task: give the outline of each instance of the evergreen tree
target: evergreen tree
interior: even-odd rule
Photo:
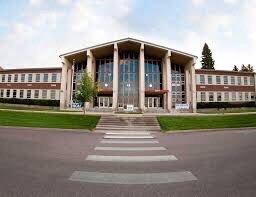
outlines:
[[[93,80],[89,73],[85,72],[80,82],[76,96],[76,100],[77,100],[83,103],[84,105],[83,110],[85,115],[86,107],[86,102],[91,102],[96,95],[97,95],[98,91],[98,87],[96,83]]]
[[[202,69],[215,69],[214,66],[215,62],[212,57],[212,53],[208,45],[206,44],[208,43],[205,43],[203,49],[202,54],[202,58],[201,62],[202,66]]]
[[[247,67],[248,71],[249,72],[253,72],[254,71],[253,66],[252,67],[249,63]]]
[[[243,63],[240,70],[242,72],[248,72],[248,69]]]
[[[234,71],[238,71],[238,68],[235,64],[233,70]]]

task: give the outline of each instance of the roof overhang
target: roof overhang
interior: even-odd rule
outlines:
[[[145,46],[145,48],[150,48],[153,50],[157,50],[166,51],[170,50],[172,54],[172,56],[179,57],[185,57],[188,59],[192,59],[196,58],[197,60],[197,56],[193,55],[189,53],[184,52],[167,47],[152,43],[136,39],[132,38],[125,38],[123,39],[117,40],[89,47],[62,54],[61,53],[60,57],[68,57],[72,59],[73,57],[73,59],[81,57],[81,56],[86,57],[87,50],[96,51],[96,50],[100,50],[100,48],[103,48],[108,49],[113,47],[115,43],[122,49],[122,46],[127,45],[127,47],[133,47],[137,49],[139,47],[136,45],[140,45],[142,42]],[[136,44],[133,46],[128,44],[126,43],[131,43]]]

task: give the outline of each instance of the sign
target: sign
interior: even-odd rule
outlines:
[[[81,108],[82,107],[81,103],[77,102],[72,102],[72,108]]]
[[[134,111],[134,105],[127,104],[127,111]]]
[[[188,110],[189,108],[189,104],[175,104],[175,109],[178,110]]]

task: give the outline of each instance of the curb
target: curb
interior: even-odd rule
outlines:
[[[45,131],[53,130],[54,131],[65,132],[69,132],[84,133],[90,133],[94,132],[87,129],[69,129],[53,128],[45,128],[29,127],[13,126],[0,126],[0,129],[20,129],[25,130],[29,129],[30,130]]]
[[[208,132],[212,132],[229,131],[234,131],[246,129],[247,130],[256,130],[256,127],[243,127],[239,128],[225,128],[209,129],[200,129],[184,130],[175,130],[163,131],[162,129],[162,133],[167,134],[182,134],[191,133]]]

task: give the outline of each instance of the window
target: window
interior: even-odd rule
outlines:
[[[39,90],[35,90],[34,94],[34,98],[37,99],[39,98]]]
[[[236,92],[232,92],[232,101],[236,101]]]
[[[36,74],[36,82],[40,82],[40,74]]]
[[[228,82],[228,76],[224,76],[224,84],[226,84],[227,86]]]
[[[27,90],[27,98],[30,99],[31,97],[31,90]]]
[[[205,84],[205,76],[204,75],[200,75],[200,84]]]
[[[47,90],[42,90],[42,99],[47,99]]]
[[[241,92],[239,92],[239,100],[242,101],[243,99],[243,93]]]
[[[51,90],[50,95],[50,97],[53,101],[55,99],[56,91],[55,90]]]
[[[247,92],[245,92],[245,101],[248,101],[249,99],[249,93]]]
[[[212,102],[214,101],[214,93],[213,92],[209,92],[209,101]]]
[[[229,92],[225,92],[224,95],[224,97],[225,101],[229,101]]]
[[[212,76],[208,76],[208,84],[212,84]]]
[[[201,102],[205,102],[206,100],[206,96],[205,92],[201,92]]]
[[[251,101],[254,101],[255,100],[255,96],[254,92],[251,92]]]
[[[217,95],[217,100],[218,102],[222,101],[222,96],[221,92],[218,92]]]
[[[58,81],[57,80],[57,74],[56,73],[52,73],[52,77],[51,81],[54,82]]]
[[[8,82],[11,82],[12,78],[12,75],[10,73],[8,76]]]
[[[32,77],[33,75],[32,74],[28,74],[28,82],[32,82]]]
[[[14,82],[18,82],[18,74],[15,74],[14,77]]]
[[[17,96],[17,90],[13,90],[13,98],[16,98]]]
[[[231,76],[231,84],[234,85],[235,85],[235,77],[233,76]]]
[[[4,96],[4,90],[2,88],[0,91],[0,98],[3,98]]]
[[[244,85],[248,85],[248,81],[247,77],[244,77]]]
[[[48,82],[48,74],[44,74],[43,78],[43,82]]]
[[[9,88],[6,92],[6,97],[9,98],[10,96],[10,92]]]
[[[237,79],[238,81],[238,85],[239,85],[243,84],[241,83],[241,79],[240,75]]]
[[[220,76],[216,76],[216,84],[221,84],[221,77]]]
[[[2,82],[5,82],[5,75],[3,73],[2,78]]]
[[[21,74],[21,82],[25,82],[25,74]]]
[[[23,98],[24,96],[24,90],[20,90],[20,98]]]
[[[254,77],[250,77],[250,85],[253,85],[251,86],[255,85],[254,82],[255,84],[254,79]]]

